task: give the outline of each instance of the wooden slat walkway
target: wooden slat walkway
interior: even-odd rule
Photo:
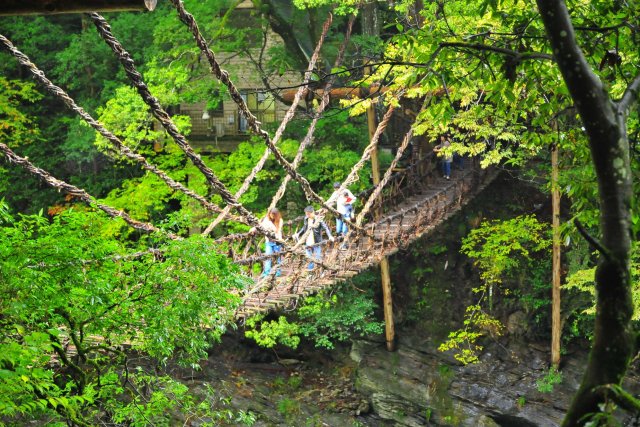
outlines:
[[[457,211],[494,179],[498,172],[473,168],[455,172],[451,180],[437,178],[426,188],[418,189],[394,208],[386,213],[379,221],[365,225],[372,232],[376,239],[366,236],[360,236],[348,241],[346,250],[340,250],[341,241],[326,245],[323,249],[323,263],[327,268],[317,266],[312,272],[306,269],[307,260],[302,257],[285,257],[282,261],[281,267],[282,276],[278,277],[272,276],[256,280],[256,286],[243,297],[243,301],[235,316],[240,319],[278,309],[294,309],[299,299],[339,283],[380,262],[382,258],[393,254],[431,231]]]

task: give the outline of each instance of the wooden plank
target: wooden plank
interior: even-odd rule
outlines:
[[[154,10],[158,0],[2,0],[0,3],[0,16],[14,15],[55,14],[72,13],[102,12]]]

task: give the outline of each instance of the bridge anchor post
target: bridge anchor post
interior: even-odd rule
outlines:
[[[393,315],[393,308],[392,291],[388,258],[384,256],[380,263],[383,297],[383,305],[385,324],[385,337],[387,350],[391,352],[395,350],[395,329]],[[372,179],[374,186],[380,184],[380,170],[378,156],[378,150],[377,146],[372,149],[370,157],[372,169]],[[374,108],[371,104],[367,110],[368,127],[370,140],[373,138],[376,128],[376,121]],[[379,220],[382,214],[382,208],[379,206],[374,209],[374,217],[376,221]],[[370,69],[366,66],[364,74],[370,74]]]
[[[383,299],[383,304],[385,323],[385,337],[387,350],[391,352],[395,351],[395,329],[393,315],[393,310],[392,293],[388,258],[384,257],[380,264],[382,281]]]

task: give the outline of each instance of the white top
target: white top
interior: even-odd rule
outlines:
[[[347,212],[346,206],[353,204],[356,200],[356,198],[350,190],[346,189],[342,191],[336,191],[329,197],[328,204],[336,203],[336,209],[341,215],[345,215]]]
[[[317,227],[319,222],[318,218],[314,216],[313,218],[308,218],[307,221],[307,235],[305,244],[308,246],[312,246],[316,243],[315,240],[314,235],[313,228]]]
[[[446,139],[435,147],[434,146],[434,151],[437,153],[441,152],[444,148],[444,150],[448,149],[451,145],[451,144],[450,140]],[[442,156],[445,162],[451,162],[453,158],[453,156],[450,152],[446,151]]]
[[[266,216],[261,220],[261,226],[266,230],[274,233],[278,240],[283,240],[282,231],[283,226],[283,222],[282,218],[279,219],[278,224],[274,224],[269,218],[270,217]],[[265,236],[266,241],[269,242],[269,238]]]

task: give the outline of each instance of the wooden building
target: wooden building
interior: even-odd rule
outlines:
[[[181,104],[173,113],[187,115],[191,118],[192,128],[189,138],[193,146],[203,152],[232,152],[240,142],[247,141],[250,135],[246,120],[239,114],[237,105],[225,93],[215,109],[206,109],[207,101],[191,104]],[[233,52],[216,52],[216,56],[223,68],[230,73],[232,80],[241,93],[250,110],[263,125],[281,122],[289,106],[279,102],[265,86],[257,66],[247,54]],[[229,25],[247,26],[252,22],[253,4],[250,0],[246,0],[236,6]],[[300,84],[303,76],[299,73],[289,72],[280,75],[268,76],[269,87],[273,89],[289,88]],[[274,31],[268,30],[264,52],[268,51],[270,47],[283,44],[282,39]],[[252,58],[258,58],[261,50],[257,48],[251,51]]]

